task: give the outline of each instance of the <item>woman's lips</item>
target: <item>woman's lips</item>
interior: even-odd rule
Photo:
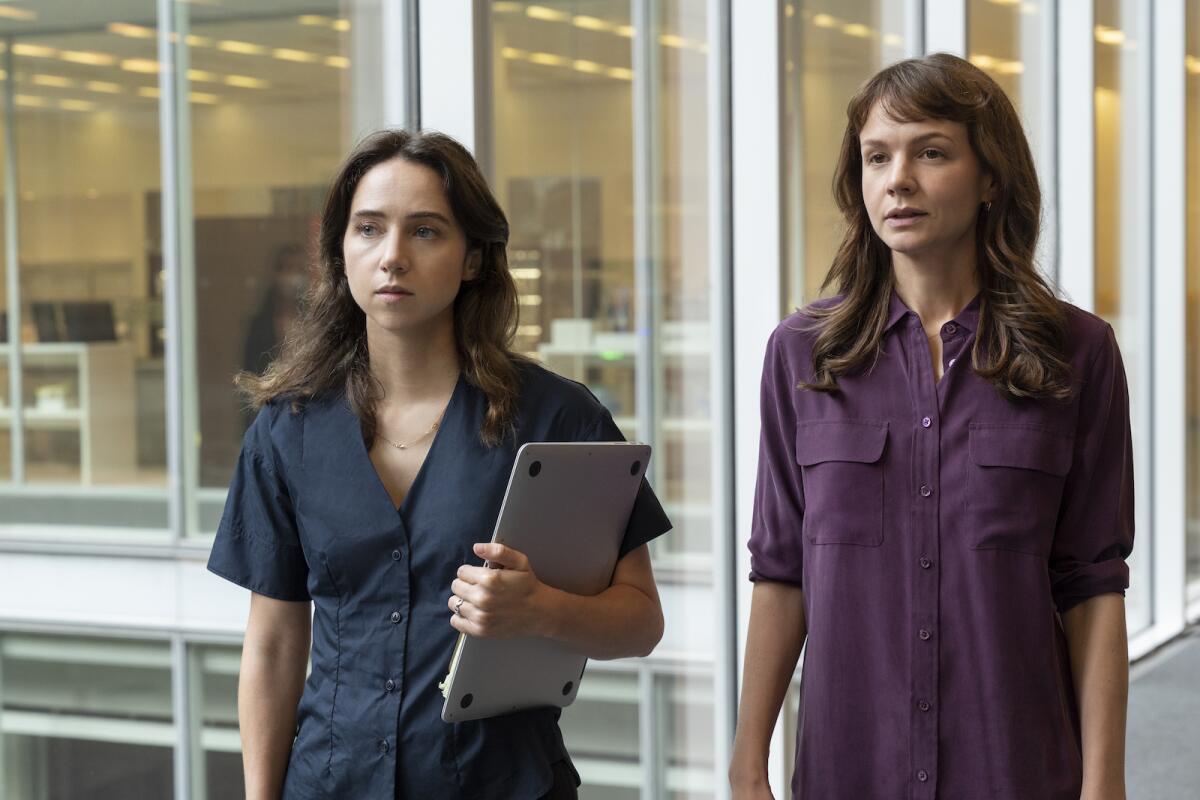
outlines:
[[[888,226],[892,228],[902,228],[909,227],[916,224],[928,215],[924,212],[915,212],[917,213],[906,212],[906,213],[887,217],[885,221]]]

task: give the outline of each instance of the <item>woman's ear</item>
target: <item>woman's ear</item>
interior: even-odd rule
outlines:
[[[990,204],[996,200],[997,188],[993,176],[985,173],[983,177],[984,189],[981,200],[981,202]]]
[[[467,254],[464,266],[463,280],[468,281],[473,280],[478,277],[481,268],[482,260],[482,250],[477,248],[470,250]]]

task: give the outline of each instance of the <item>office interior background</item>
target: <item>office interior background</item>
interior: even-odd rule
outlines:
[[[676,527],[652,547],[667,620],[665,639],[648,659],[593,663],[562,725],[589,800],[723,798],[748,600],[746,540],[756,461],[758,381],[766,335],[791,310],[816,297],[840,231],[829,189],[849,95],[884,64],[938,49],[961,53],[997,79],[1019,107],[1038,162],[1046,201],[1041,266],[1072,301],[1101,315],[1116,328],[1129,374],[1136,455],[1138,534],[1127,601],[1131,654],[1136,658],[1172,639],[1200,612],[1200,0],[791,0],[589,0],[522,2],[454,0],[26,0],[0,3],[0,244],[5,274],[0,296],[0,789],[10,799],[242,797],[235,689],[248,594],[203,569],[248,416],[230,383],[237,369],[260,367],[293,316],[328,179],[358,137],[380,125],[418,125],[450,132],[477,153],[511,222],[510,263],[522,295],[517,347],[594,389],[629,438],[653,443],[652,479]],[[772,779],[782,788],[790,767],[796,698],[793,689],[772,747]]]

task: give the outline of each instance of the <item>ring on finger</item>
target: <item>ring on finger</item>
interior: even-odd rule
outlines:
[[[462,617],[461,610],[462,606],[466,598],[459,597],[455,605],[454,610],[454,614]]]

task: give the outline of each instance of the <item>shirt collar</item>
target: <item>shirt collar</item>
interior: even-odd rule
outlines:
[[[971,333],[977,332],[982,291],[980,292],[964,307],[952,321],[957,326],[965,329]],[[911,311],[900,298],[893,287],[891,292],[888,319],[885,328],[885,332],[889,330]]]

